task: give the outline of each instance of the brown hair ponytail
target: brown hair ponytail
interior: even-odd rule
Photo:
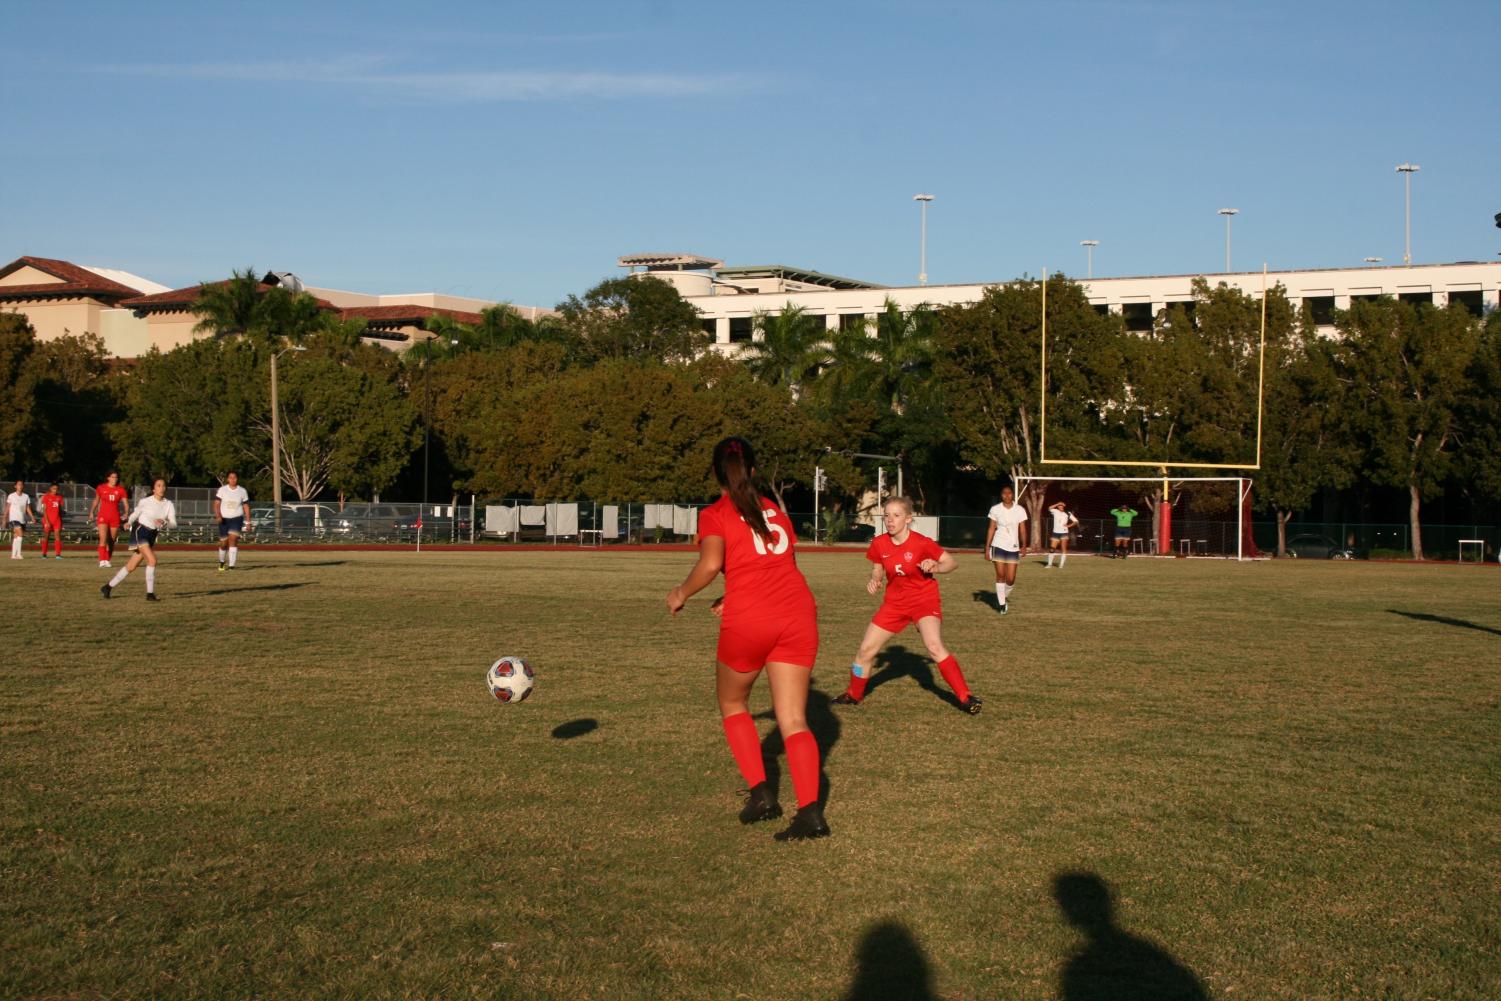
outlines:
[[[761,497],[752,480],[756,465],[753,448],[746,439],[736,436],[731,436],[719,442],[714,448],[712,464],[715,479],[724,488],[740,516],[762,540],[769,543],[773,541],[773,535],[765,520]]]

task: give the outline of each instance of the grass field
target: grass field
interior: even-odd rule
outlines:
[[[784,846],[770,840],[778,825],[738,826],[741,784],[721,734],[712,696],[710,591],[673,622],[661,601],[692,560],[686,553],[265,553],[246,548],[241,570],[217,575],[209,554],[166,553],[155,607],[145,604],[137,574],[106,604],[90,558],[0,564],[7,623],[0,719],[0,995],[8,997],[436,997],[656,999],[1496,998],[1501,960],[1501,573],[1471,567],[1076,559],[1061,573],[1027,560],[1007,618],[987,604],[989,566],[969,555],[944,582],[947,636],[987,709],[972,719],[952,707],[911,632],[887,653],[865,706],[830,708],[872,604],[858,556],[809,553],[801,560],[821,604],[822,649],[810,711],[828,773],[830,840]],[[505,708],[487,698],[482,670],[506,652],[531,658],[540,677],[530,702]]]

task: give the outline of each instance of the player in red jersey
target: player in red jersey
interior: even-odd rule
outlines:
[[[55,540],[56,558],[61,560],[62,550],[62,522],[65,511],[64,498],[57,483],[52,483],[41,499],[40,506],[42,510],[42,523],[41,553],[43,559],[47,558],[49,537]]]
[[[746,824],[778,818],[783,812],[766,778],[760,740],[748,706],[749,692],[763,668],[768,675],[776,719],[785,747],[799,809],[789,827],[774,836],[781,841],[828,836],[820,801],[820,754],[805,718],[809,686],[818,646],[817,606],[794,557],[796,538],[788,515],[760,496],[753,482],[756,461],[750,443],[732,436],[715,445],[712,471],[724,492],[718,501],[699,513],[700,557],[684,581],[667,595],[668,610],[676,616],[691,596],[708,586],[722,570],[725,576],[725,594],[713,606],[721,621],[717,652],[717,695],[727,741],[750,793],[738,818]]]
[[[126,511],[128,492],[119,483],[119,473],[111,470],[103,484],[96,487],[94,503],[89,517],[97,524],[100,543],[98,549],[100,567],[110,568],[114,550]]]
[[[908,497],[891,497],[883,507],[884,534],[875,536],[865,556],[875,565],[866,589],[873,595],[880,591],[884,580],[885,592],[882,605],[869,624],[851,668],[849,688],[833,700],[834,704],[857,705],[863,700],[877,654],[890,639],[913,623],[945,681],[952,687],[962,709],[972,715],[980,713],[982,701],[971,693],[956,658],[946,649],[941,636],[941,597],[935,574],[952,572],[958,563],[932,539],[911,530],[914,506]]]

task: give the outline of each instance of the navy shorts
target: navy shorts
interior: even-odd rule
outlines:
[[[990,554],[990,559],[994,562],[1005,564],[1018,564],[1020,561],[1020,555],[1019,551],[1008,550],[997,547],[992,547]]]
[[[1115,532],[1115,541],[1124,541],[1129,540],[1132,536],[1132,531],[1128,528],[1117,528]]]
[[[130,542],[130,547],[135,548],[143,545],[152,547],[156,544],[159,532],[155,529],[138,524],[132,527]]]
[[[218,532],[219,538],[224,539],[231,533],[238,534],[243,534],[244,526],[244,515],[231,518],[227,517],[221,519]]]
[[[1069,534],[1068,532],[1054,532],[1050,534],[1053,540],[1056,540],[1068,538]]]
[[[25,525],[23,521],[17,520],[11,520],[8,524],[11,529],[16,530],[24,530]]]

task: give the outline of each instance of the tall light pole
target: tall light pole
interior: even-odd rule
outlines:
[[[1405,222],[1404,265],[1411,266],[1411,175],[1421,169],[1419,165],[1405,162],[1396,166],[1395,171],[1404,174],[1405,200]]]
[[[1087,278],[1092,278],[1092,253],[1094,248],[1100,244],[1098,240],[1087,239],[1080,241],[1080,245],[1086,248],[1087,254]]]
[[[1241,211],[1236,208],[1220,208],[1217,213],[1225,218],[1226,229],[1225,246],[1225,273],[1230,273],[1231,269],[1231,225],[1233,217]]]
[[[913,195],[913,200],[920,203],[920,271],[918,277],[919,285],[925,285],[927,280],[926,265],[926,217],[928,205],[934,198],[933,194],[921,194]]]
[[[272,432],[272,446],[274,525],[276,534],[280,535],[281,523],[282,492],[280,462],[282,452],[279,413],[278,378],[278,359],[284,354],[290,351],[304,351],[303,347],[293,345],[273,353],[270,359],[270,389]]]

